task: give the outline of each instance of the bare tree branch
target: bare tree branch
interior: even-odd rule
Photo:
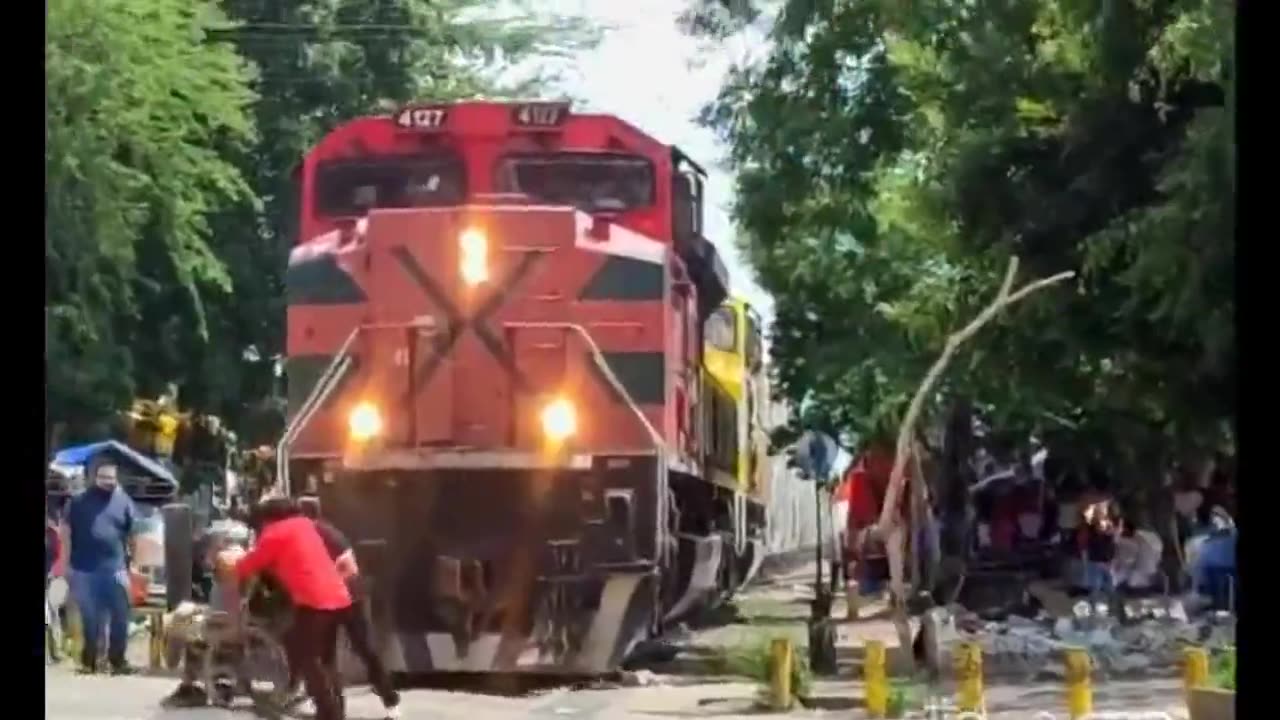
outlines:
[[[893,617],[901,647],[910,647],[911,639],[905,604],[904,553],[908,545],[898,509],[900,496],[903,490],[906,463],[911,456],[918,455],[918,449],[913,453],[912,440],[924,403],[962,344],[968,341],[984,326],[1010,305],[1040,290],[1074,277],[1075,273],[1069,271],[1029,283],[1016,291],[1012,291],[1019,263],[1018,257],[1010,257],[1009,265],[996,298],[968,324],[948,337],[940,355],[926,374],[911,400],[898,432],[894,462],[875,534],[884,539],[890,566],[890,586],[893,592]],[[917,456],[917,475],[921,472]]]

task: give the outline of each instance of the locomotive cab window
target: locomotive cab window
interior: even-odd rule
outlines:
[[[673,179],[672,205],[673,219],[673,232],[678,241],[685,243],[702,234],[702,190],[700,177],[691,172],[676,174]]]
[[[516,155],[505,157],[499,163],[496,176],[497,192],[523,194],[539,202],[572,206],[589,213],[615,213],[651,206],[654,201],[654,171],[651,163],[643,158],[625,155],[586,153],[556,153],[536,155]]]
[[[704,333],[706,342],[719,351],[732,353],[737,350],[736,336],[737,332],[735,315],[731,307],[721,307],[712,313],[705,322]]]
[[[460,158],[444,155],[423,157],[386,157],[328,161],[319,164],[316,171],[315,205],[317,213],[326,216],[343,216],[362,215],[371,209],[392,208],[434,207],[460,204],[466,196],[465,170]]]

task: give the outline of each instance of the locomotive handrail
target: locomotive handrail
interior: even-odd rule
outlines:
[[[665,478],[667,470],[667,458],[668,448],[661,436],[644,415],[637,404],[609,366],[597,344],[584,327],[577,323],[557,322],[504,322],[505,327],[536,329],[572,329],[585,341],[598,368],[637,418],[648,433],[655,447],[660,478]],[[664,480],[659,486],[656,530],[655,547],[660,552],[667,544],[666,520],[675,501],[670,495],[670,484]]]
[[[350,334],[314,386],[292,421],[287,426],[277,447],[277,481],[286,496],[291,492],[287,454],[292,443],[314,414],[336,386],[338,378],[345,374],[351,363],[349,350],[362,329],[358,326]]]
[[[289,447],[336,385],[337,381],[350,365],[349,350],[363,327],[357,327],[349,336],[313,388],[297,414],[287,427],[277,448],[277,477],[282,490],[287,494],[291,492],[287,455]],[[505,327],[533,329],[568,329],[577,333],[585,342],[596,365],[611,386],[619,395],[648,434],[664,466],[668,450],[667,445],[606,361],[600,348],[584,327],[577,323],[557,322],[517,322],[504,323]]]
[[[535,329],[571,329],[577,332],[586,342],[595,362],[613,388],[624,400],[629,408],[647,431],[656,449],[665,454],[667,448],[665,442],[640,409],[638,405],[613,372],[595,341],[580,324],[563,322],[517,322],[504,322],[504,327]]]
[[[342,357],[337,360],[337,370],[326,380],[323,376],[313,390],[314,402],[304,405],[296,418],[297,423],[292,426],[292,432],[282,439],[277,451],[277,472],[282,481],[281,488],[286,494],[292,492],[288,464],[288,452],[293,442],[309,422],[336,386],[339,379],[345,374],[352,364],[350,357]]]

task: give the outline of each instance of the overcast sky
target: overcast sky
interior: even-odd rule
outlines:
[[[582,101],[581,109],[618,115],[664,143],[677,145],[708,171],[706,223],[708,237],[716,244],[729,270],[733,292],[747,297],[765,315],[771,315],[771,304],[735,251],[729,213],[732,196],[732,177],[720,168],[726,152],[711,132],[697,125],[696,116],[703,105],[715,97],[725,73],[733,62],[762,50],[760,41],[738,37],[713,50],[682,34],[675,21],[689,0],[541,0],[539,9],[582,16],[608,27],[598,48],[580,53],[567,76],[567,90]]]

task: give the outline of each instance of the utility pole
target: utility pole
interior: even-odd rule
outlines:
[[[831,619],[832,593],[823,580],[822,494],[831,474],[831,467],[836,455],[834,440],[824,434],[810,431],[806,433],[797,446],[796,458],[802,471],[802,477],[813,480],[815,495],[815,518],[816,522],[815,547],[816,575],[811,613],[808,623],[810,666],[815,674],[830,676],[837,672],[835,645],[835,628]]]

